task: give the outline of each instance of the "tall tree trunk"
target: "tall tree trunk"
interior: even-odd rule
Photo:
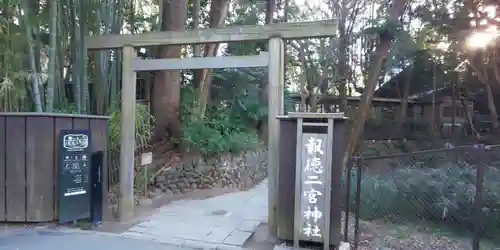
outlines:
[[[266,18],[266,24],[270,24],[273,23],[274,12],[276,11],[276,0],[267,0]],[[284,0],[286,1],[288,0]],[[287,4],[286,2],[285,4]]]
[[[346,162],[355,151],[357,148],[363,132],[365,123],[369,112],[374,92],[380,76],[393,38],[389,36],[381,36],[372,57],[370,71],[369,69],[366,85],[363,91],[358,108],[355,115],[347,143],[347,145],[344,162]],[[388,21],[394,23],[398,22],[399,18],[403,13],[408,0],[394,0],[392,5],[389,10]]]
[[[87,23],[85,20],[88,20],[85,9],[86,0],[79,0],[77,5],[78,10],[77,12],[79,17],[78,28],[78,36],[79,40],[78,44],[79,62],[78,60],[79,73],[78,77],[80,78],[81,89],[82,113],[86,114],[90,112],[90,98],[88,77],[87,66],[88,59],[88,55],[87,50],[83,41],[84,38],[87,33],[86,29]]]
[[[213,69],[203,69],[199,71],[197,79],[198,81],[197,87],[198,85],[199,109],[198,114],[201,118],[204,117],[205,110],[209,100],[211,87],[213,76]],[[209,14],[210,18],[209,28],[216,28],[224,26],[224,23],[227,16],[230,0],[212,0]],[[209,44],[205,45],[204,52],[204,57],[211,57],[216,56],[217,52],[219,48],[219,44]]]
[[[347,19],[347,15],[346,11],[348,8],[346,2],[348,1],[342,1],[341,18],[338,25],[339,37],[340,37],[338,47],[339,56],[338,59],[338,74],[341,78],[341,81],[338,87],[339,95],[339,108],[340,112],[345,112],[347,107],[347,95],[346,90],[348,76],[347,75],[348,67],[347,63],[348,57],[347,53],[348,41],[349,43],[346,29]]]
[[[29,21],[29,13],[31,12],[28,6],[27,0],[22,0],[21,2],[24,13],[23,17],[23,23],[25,27],[26,36],[27,36],[29,44],[29,60],[32,72],[30,78],[34,100],[36,112],[43,112],[40,93],[39,88],[41,85],[41,80],[39,76],[39,72],[37,69],[37,64],[36,60],[34,44],[32,32],[33,30],[31,25]]]
[[[153,109],[156,120],[155,129],[155,138],[160,139],[170,135],[175,139],[179,139],[181,135],[180,110],[180,91],[181,87],[180,80],[180,70],[166,70],[158,73],[155,78],[153,97]],[[184,23],[187,13],[187,0],[163,0],[163,17],[161,25],[161,30],[165,31],[178,30],[184,30]],[[176,45],[174,46],[163,46],[160,50],[160,58],[180,58],[182,46]]]
[[[79,3],[75,0],[70,0],[73,6],[71,8],[70,13],[72,22],[71,23],[72,27],[71,34],[71,40],[70,44],[71,48],[71,60],[72,64],[71,65],[72,71],[71,78],[71,82],[73,90],[74,100],[76,105],[76,109],[77,113],[81,113],[82,109],[82,100],[81,87],[79,75],[81,74],[80,69],[78,66],[79,59],[80,61],[78,50],[79,46],[78,45],[78,38],[79,32],[76,19],[77,17],[77,12],[76,5]]]
[[[200,23],[201,5],[200,0],[193,0],[193,17],[192,15],[193,21],[193,27],[195,30],[199,29]],[[200,57],[201,55],[201,50],[200,45],[196,44],[194,45],[193,46],[193,52],[195,57]]]
[[[488,107],[490,114],[490,118],[492,121],[492,126],[495,134],[498,134],[500,130],[500,125],[498,119],[498,115],[495,104],[494,100],[494,96],[492,92],[491,86],[489,85],[490,83],[487,73],[490,69],[491,68],[486,68],[483,73],[479,68],[474,65],[474,63],[471,63],[470,65],[478,79],[484,86],[486,91],[487,97]],[[500,75],[496,69],[493,69],[495,77],[497,84],[500,84]]]
[[[407,117],[408,112],[409,92],[410,94],[411,84],[411,80],[413,76],[413,66],[409,66],[411,67],[407,69],[409,71],[404,83],[403,95],[401,98],[401,106],[400,115],[398,121],[398,130],[400,131],[402,128]]]
[[[495,104],[494,100],[494,96],[490,85],[486,84],[485,83],[485,88],[487,95],[488,108],[490,113],[490,116],[492,121],[493,131],[497,136],[500,128],[498,119],[498,115]]]
[[[496,106],[494,100],[494,96],[490,85],[485,85],[488,96],[488,106],[489,108],[492,121],[494,132],[498,136],[500,132],[500,126],[498,118],[498,114],[496,108]],[[493,68],[495,79],[497,83],[497,86],[500,86],[500,74],[497,68]],[[494,57],[495,57],[499,56],[495,54]]]
[[[59,87],[58,88],[58,104],[62,106],[68,104],[68,97],[66,91],[67,77],[70,73],[70,68],[66,62],[69,61],[69,57],[66,56],[69,50],[69,43],[68,39],[69,35],[68,31],[68,27],[64,25],[58,25],[57,36],[61,38],[61,40],[58,44],[56,51],[58,55],[57,68],[58,68],[57,73]],[[60,1],[59,4],[58,15],[58,19],[60,23],[66,23],[69,19],[65,12],[64,7],[65,1]]]
[[[58,40],[57,39],[57,24],[58,10],[59,0],[53,0],[49,2],[50,14],[50,32],[49,65],[49,77],[47,87],[46,108],[46,112],[53,112],[54,100],[54,89],[56,85],[57,78],[56,77],[58,56],[56,50]]]

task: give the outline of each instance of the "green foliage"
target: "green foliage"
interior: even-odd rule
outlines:
[[[258,138],[256,132],[253,133],[243,126],[240,122],[227,119],[227,114],[220,113],[221,119],[212,118],[201,120],[193,119],[183,124],[183,141],[190,149],[198,152],[206,156],[211,156],[226,152],[236,153],[256,149],[258,146]]]
[[[136,126],[135,124],[136,134],[136,148],[142,148],[148,146],[149,141],[153,135],[153,127],[154,117],[150,113],[147,106],[142,104],[136,104],[135,116]],[[111,119],[109,123],[109,144],[110,150],[117,153],[120,149],[121,127],[121,112],[119,108],[114,108],[114,111],[111,112]]]
[[[293,93],[287,88],[285,88],[284,93],[284,113],[286,114],[289,112],[294,111],[294,106],[296,102],[293,100],[291,94]]]
[[[58,113],[73,114],[78,114],[76,106],[76,104],[72,103],[68,103],[65,105],[59,105],[61,106],[54,109],[54,113]]]
[[[397,35],[397,34],[403,30],[403,29],[402,25],[398,22],[392,22],[388,20],[384,20],[382,23],[380,19],[376,19],[374,20],[370,20],[369,23],[369,27],[363,29],[361,33],[365,35],[374,35],[378,37],[385,37],[391,39]]]
[[[205,117],[201,119],[193,113],[197,104],[195,91],[189,87],[185,87],[182,91],[182,116],[183,144],[191,151],[197,152],[205,156],[211,156],[223,153],[237,153],[256,149],[260,145],[255,127],[256,122],[263,115],[262,108],[248,100],[242,99],[223,105],[208,105]]]
[[[476,166],[467,165],[435,164],[435,168],[400,168],[381,175],[363,175],[361,182],[361,203],[360,212],[361,218],[367,220],[384,219],[402,223],[412,220],[417,221],[425,220],[431,223],[445,224],[456,230],[462,231],[471,229],[471,223],[474,219],[474,209]],[[497,167],[489,166],[485,168],[484,195],[484,205],[482,209],[485,217],[485,231],[499,233],[500,223],[500,182],[500,172]],[[352,188],[351,198],[355,196],[355,185],[357,177],[354,170],[351,178]],[[354,197],[349,205],[354,206]]]

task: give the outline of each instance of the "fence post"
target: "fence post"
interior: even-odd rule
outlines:
[[[361,194],[361,186],[362,172],[364,161],[362,157],[356,157],[356,161],[355,159],[357,169],[356,182],[356,187],[355,208],[355,219],[354,240],[354,249],[356,250],[358,249],[359,239],[359,222],[360,216]]]
[[[345,196],[344,225],[344,242],[349,242],[348,236],[349,230],[349,225],[350,205],[351,184],[351,182],[352,168],[356,161],[354,157],[349,160],[347,164],[346,181],[346,187],[345,192],[346,198]]]
[[[480,238],[483,231],[483,218],[482,213],[484,184],[483,186],[484,177],[484,173],[486,162],[486,147],[482,144],[480,144],[475,147],[478,154],[478,158],[479,160],[477,165],[476,176],[476,183],[475,188],[476,188],[474,204],[474,214],[473,219],[474,217],[473,228],[473,235],[472,250],[480,250]]]

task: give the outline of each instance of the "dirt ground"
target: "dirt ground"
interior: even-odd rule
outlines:
[[[439,250],[468,250],[472,249],[472,240],[471,236],[464,236],[460,237],[448,230],[435,228],[423,224],[418,225],[416,224],[400,225],[389,223],[382,221],[366,221],[360,220],[359,250],[389,249],[394,250],[428,250],[432,249]],[[352,246],[354,242],[354,225],[355,221],[352,215],[349,220],[349,240]],[[500,249],[500,245],[495,245],[482,239],[481,244],[481,250],[491,250]]]
[[[472,243],[471,237],[460,237],[454,236],[451,232],[441,229],[441,230],[420,225],[399,225],[387,223],[380,221],[366,221],[360,220],[360,236],[358,250],[472,250],[471,242]],[[266,250],[273,249],[274,246],[282,243],[270,237],[269,238],[267,224],[262,224],[244,247],[255,250]],[[349,240],[352,248],[354,244],[354,218],[352,215],[349,220]],[[491,242],[481,241],[481,250],[495,250],[500,249],[500,246],[494,246]]]

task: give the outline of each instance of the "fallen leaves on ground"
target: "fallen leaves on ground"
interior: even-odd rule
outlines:
[[[432,232],[430,228],[413,224],[406,225],[400,225],[384,222],[386,221],[368,221],[360,220],[359,226],[360,230],[359,239],[358,250],[374,250],[378,249],[383,250],[472,250],[472,241],[471,237],[463,237],[453,236],[449,233],[441,231]],[[354,233],[355,219],[353,215],[349,215],[349,234],[348,236],[351,247],[354,243]],[[500,246],[492,246],[483,241],[481,248],[490,250],[500,249]],[[345,220],[345,215],[342,211],[342,231],[343,231]]]

